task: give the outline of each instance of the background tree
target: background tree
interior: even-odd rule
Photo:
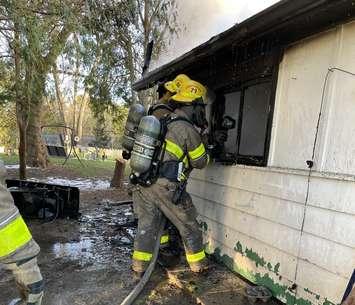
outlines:
[[[73,3],[69,1],[32,1],[18,0],[16,1],[1,1],[0,14],[2,39],[7,42],[7,57],[12,58],[12,64],[14,72],[13,83],[13,95],[16,101],[16,111],[20,137],[19,153],[20,157],[20,175],[23,179],[25,175],[26,158],[29,165],[45,167],[47,163],[46,153],[42,144],[40,128],[43,99],[45,95],[45,90],[47,75],[63,48],[73,28],[78,25],[78,19],[79,13],[84,3],[83,1],[77,1]]]
[[[45,167],[48,161],[41,137],[40,128],[45,100],[55,101],[55,105],[59,115],[58,121],[72,125],[77,134],[84,134],[83,127],[85,116],[89,111],[88,105],[102,104],[104,113],[119,117],[128,112],[121,106],[138,102],[138,96],[132,91],[132,85],[141,75],[148,42],[154,39],[153,57],[158,55],[168,43],[167,34],[176,33],[175,23],[176,11],[175,0],[96,0],[83,0],[79,1],[59,0],[44,1],[10,0],[0,0],[0,40],[6,45],[0,52],[0,61],[8,65],[10,71],[9,100],[15,101],[17,122],[19,131],[20,176],[24,179],[26,162],[31,166]],[[139,95],[140,102],[147,103],[152,99],[149,95]],[[71,118],[68,114],[68,103],[71,103]],[[64,88],[69,82],[71,89]]]

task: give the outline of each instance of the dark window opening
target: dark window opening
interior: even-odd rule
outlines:
[[[263,79],[262,82],[258,82],[240,87],[234,91],[227,93],[218,93],[215,101],[215,105],[212,110],[212,130],[215,131],[221,129],[221,124],[223,117],[228,116],[237,122],[234,128],[227,131],[228,136],[226,141],[221,145],[217,145],[214,150],[213,155],[215,161],[227,164],[241,164],[263,166],[267,165],[271,120],[272,122],[273,88],[273,84],[271,79]]]

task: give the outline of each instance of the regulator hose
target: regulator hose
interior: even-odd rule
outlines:
[[[145,286],[148,282],[154,270],[159,252],[160,244],[160,240],[163,233],[166,221],[166,217],[162,217],[161,222],[160,220],[159,230],[157,235],[156,244],[155,243],[152,259],[143,276],[135,287],[130,293],[123,301],[120,305],[131,305],[141,292]]]

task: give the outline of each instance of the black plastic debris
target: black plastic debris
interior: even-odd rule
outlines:
[[[22,216],[26,218],[37,218],[49,221],[59,218],[67,218],[67,217],[76,219],[80,215],[79,210],[79,205],[80,193],[78,188],[74,187],[59,185],[38,182],[12,179],[8,179],[6,182],[8,190],[10,191],[14,199],[15,204],[18,208]]]

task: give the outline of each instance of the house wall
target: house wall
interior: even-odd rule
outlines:
[[[336,67],[355,72],[355,21],[299,42],[287,48],[279,68],[279,76],[277,88],[268,167],[234,166],[212,165],[201,171],[195,170],[188,188],[200,213],[201,225],[204,231],[208,252],[213,253],[230,268],[252,281],[269,287],[278,298],[288,304],[319,304],[326,305],[340,302],[355,265],[355,77],[336,71],[328,73],[328,67]],[[314,167],[310,174],[305,161],[312,159],[314,148]],[[323,86],[324,92],[322,113],[315,142],[318,119],[322,101]]]

